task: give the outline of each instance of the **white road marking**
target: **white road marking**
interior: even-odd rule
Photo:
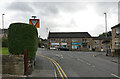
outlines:
[[[112,73],[111,74],[111,75],[120,79],[120,77]]]
[[[58,57],[62,59],[63,59],[63,55],[60,55],[56,54],[56,57]]]
[[[90,63],[86,63],[86,64],[91,65]]]
[[[84,62],[84,61],[78,58],[77,60],[80,60],[78,61]]]
[[[92,67],[96,67],[95,66],[89,63],[85,62],[85,61],[78,58],[77,60],[78,60],[85,63],[90,66],[91,65]]]

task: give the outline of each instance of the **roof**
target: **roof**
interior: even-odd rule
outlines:
[[[87,32],[49,32],[49,34],[48,38],[91,38],[91,35]]]
[[[120,23],[116,25],[111,28],[112,29],[118,27],[120,27]]]
[[[104,38],[98,37],[92,37],[94,41],[95,40],[102,40]]]

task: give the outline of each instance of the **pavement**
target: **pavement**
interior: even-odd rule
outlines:
[[[36,62],[34,70],[31,75],[28,76],[31,77],[56,77],[56,71],[54,66],[52,62],[46,58],[40,56],[40,52],[38,53],[37,51]]]

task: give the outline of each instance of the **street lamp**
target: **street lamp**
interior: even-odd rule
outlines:
[[[2,28],[3,30],[2,31],[4,36],[4,15],[6,14],[2,14]]]
[[[104,13],[105,17],[105,24],[106,36],[106,56],[108,56],[107,44],[107,13]]]

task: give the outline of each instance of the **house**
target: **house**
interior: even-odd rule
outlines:
[[[48,48],[51,49],[51,48],[58,49],[56,48],[61,47],[68,48],[69,50],[76,51],[91,51],[93,46],[93,41],[91,35],[87,32],[49,32],[48,41]]]
[[[106,38],[102,38],[101,42],[102,42],[101,46],[103,49],[103,51],[106,51],[107,49],[107,55],[111,55],[112,42],[112,37],[110,36]]]
[[[93,41],[93,49],[91,50],[96,51],[104,51],[104,46],[103,48],[102,42],[103,38],[97,37],[92,37]]]
[[[112,48],[111,53],[112,51],[113,56],[117,54],[120,54],[120,22],[119,24],[114,26],[110,29],[112,29]]]
[[[41,47],[45,47],[46,49],[48,45],[47,40],[48,39],[38,38],[39,42],[38,46]]]
[[[8,29],[0,29],[0,37],[8,37]]]

